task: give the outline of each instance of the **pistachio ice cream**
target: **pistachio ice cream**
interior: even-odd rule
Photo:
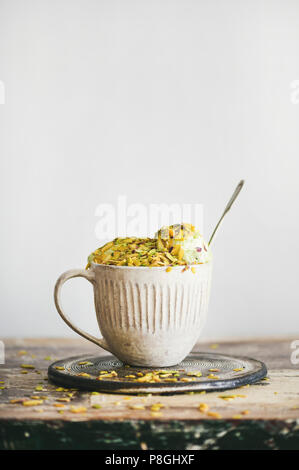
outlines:
[[[160,267],[165,266],[170,268],[173,266],[186,266],[206,263],[211,260],[211,251],[200,232],[191,224],[177,224],[172,226],[163,227],[158,231],[155,238],[139,238],[135,237],[117,238],[94,251],[88,258],[87,269],[93,263],[119,266],[154,267]]]

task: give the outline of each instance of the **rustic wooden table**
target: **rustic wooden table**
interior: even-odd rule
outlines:
[[[169,449],[299,449],[299,365],[293,365],[290,359],[292,338],[274,340],[259,340],[220,343],[214,352],[250,356],[265,362],[269,370],[268,378],[254,385],[233,391],[155,396],[131,396],[62,390],[47,380],[47,368],[52,361],[70,356],[88,353],[99,355],[99,349],[81,339],[43,339],[5,340],[6,361],[0,368],[0,449],[151,449],[156,450]],[[199,343],[195,350],[210,351],[216,346],[208,343]],[[165,405],[159,410],[152,411],[151,406],[157,403]],[[222,399],[220,395],[232,395],[231,399]],[[29,364],[32,368],[22,367]]]

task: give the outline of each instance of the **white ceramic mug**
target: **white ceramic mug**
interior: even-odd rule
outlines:
[[[166,273],[166,267],[135,267],[103,265],[92,263],[89,270],[76,269],[68,271],[61,275],[57,281],[54,294],[56,308],[61,317],[75,332],[110,352],[122,361],[131,365],[154,367],[172,366],[182,361],[192,349],[198,338],[206,317],[209,297],[212,268],[212,262],[195,266],[195,274],[190,268],[183,272],[181,267],[173,267],[171,271]],[[74,325],[63,312],[60,302],[60,293],[62,285],[69,279],[82,276],[93,284],[96,315],[103,338],[99,339],[83,331]]]

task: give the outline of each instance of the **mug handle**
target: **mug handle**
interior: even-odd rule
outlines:
[[[54,299],[56,308],[59,314],[66,324],[77,333],[86,339],[94,343],[107,351],[111,352],[107,343],[104,338],[99,339],[75,326],[65,314],[61,306],[60,297],[62,287],[65,282],[70,279],[77,277],[82,277],[86,279],[94,285],[95,281],[95,276],[93,271],[88,271],[81,269],[72,269],[63,273],[58,279],[55,286],[54,293]]]

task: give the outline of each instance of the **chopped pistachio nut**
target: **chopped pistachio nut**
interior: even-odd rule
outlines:
[[[43,400],[26,400],[28,401],[24,401],[21,403],[25,406],[37,406],[42,404],[43,402]]]
[[[70,410],[72,413],[85,413],[87,410],[87,408],[82,406],[80,407],[71,407]]]
[[[211,411],[210,411],[206,414],[211,417],[218,418],[218,419],[222,417],[221,416],[219,413]]]
[[[165,407],[165,405],[161,403],[156,403],[152,405],[151,404],[150,410],[153,412],[160,411],[160,409]]]
[[[200,403],[200,404],[198,408],[200,412],[204,413],[208,411],[209,409],[209,405],[205,403]]]
[[[131,405],[127,406],[130,408],[128,409],[137,410],[144,410],[145,408],[145,406],[140,404],[134,404],[136,405]]]
[[[198,371],[197,372],[195,371],[191,371],[187,373],[188,376],[199,377],[203,376],[202,375],[202,373]]]
[[[163,416],[162,412],[156,411],[151,411],[151,416],[154,417],[154,418]]]
[[[20,350],[18,353],[18,355],[23,356],[23,355],[27,355],[29,353],[25,350]]]
[[[237,395],[219,395],[218,398],[220,398],[226,401],[232,400],[233,399],[237,397]]]
[[[86,269],[90,268],[91,263],[121,266],[143,267],[145,266],[156,267],[167,266],[166,272],[171,272],[172,266],[189,265],[184,258],[184,250],[182,245],[185,241],[198,236],[199,232],[197,232],[194,226],[190,224],[176,224],[168,227],[164,227],[157,232],[157,238],[118,237],[93,252],[88,258],[88,262]],[[198,259],[194,264],[201,264]],[[205,252],[209,249],[204,245]],[[195,273],[195,268],[192,268],[192,272]],[[201,247],[195,250],[203,250]]]
[[[26,398],[18,398],[16,399],[12,399],[10,400],[10,404],[20,404],[24,402],[25,401],[27,401]]]

